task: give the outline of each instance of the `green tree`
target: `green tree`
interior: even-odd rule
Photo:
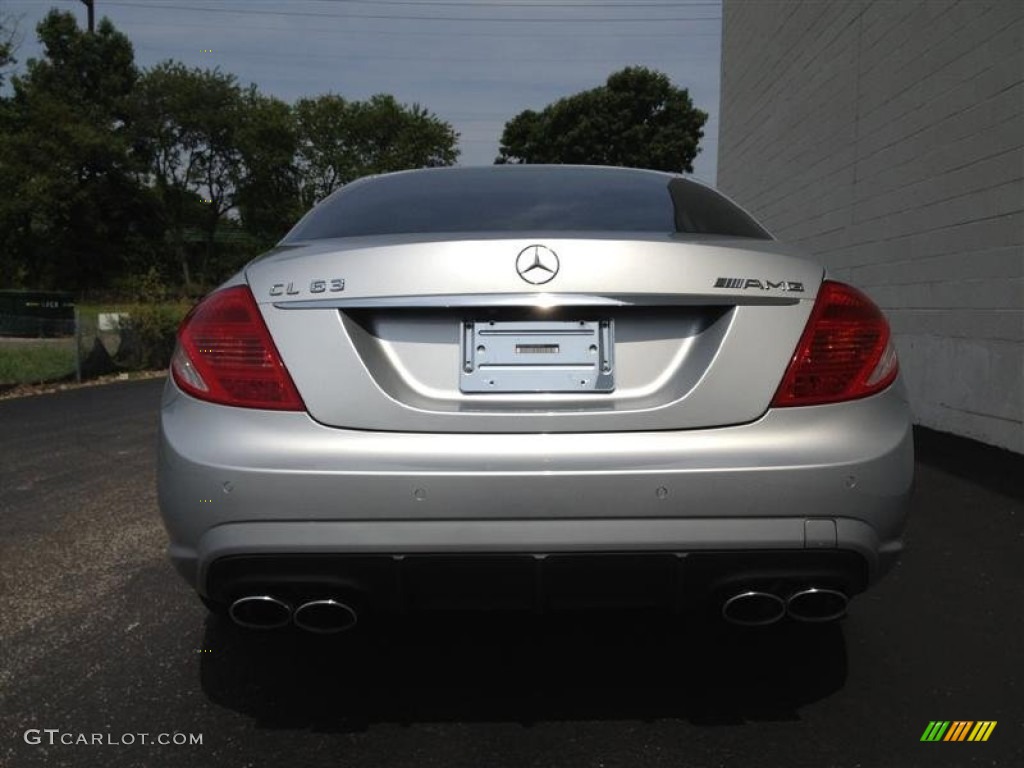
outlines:
[[[0,248],[4,261],[5,281],[41,286],[86,287],[102,285],[109,276],[143,255],[157,225],[150,214],[152,200],[137,179],[142,160],[134,150],[134,127],[129,98],[138,76],[131,43],[104,18],[92,35],[79,29],[73,15],[52,10],[39,24],[37,30],[44,57],[27,61],[27,73],[12,78],[13,95],[3,110],[0,143]]]
[[[6,75],[12,65],[16,63],[14,55],[20,41],[18,30],[18,20],[10,14],[0,10],[0,88],[4,85]]]
[[[186,291],[204,287],[235,267],[256,248],[276,241],[305,209],[337,187],[363,175],[416,167],[455,163],[457,136],[450,126],[419,105],[405,106],[385,94],[352,103],[332,94],[290,105],[260,93],[254,85],[244,90],[233,75],[168,61],[140,74],[130,42],[104,18],[93,35],[78,28],[74,15],[54,10],[37,26],[44,56],[28,61],[26,73],[12,78],[13,96],[0,99],[0,262],[2,284],[105,289],[134,286],[142,275],[149,284],[179,272]],[[0,78],[10,64],[15,39],[10,18],[0,15]]]
[[[243,160],[244,172],[238,182],[236,202],[243,229],[253,237],[258,247],[267,247],[281,238],[302,214],[303,208],[299,196],[299,175],[295,162],[298,145],[297,129],[293,111],[289,105],[275,98],[261,95],[253,85],[245,95],[243,102],[243,114],[237,137]]]
[[[365,101],[348,101],[335,94],[326,94],[315,98],[299,100],[295,106],[298,140],[297,162],[302,205],[308,208],[337,188],[362,176],[414,168],[452,165],[458,159],[457,134],[449,124],[418,104],[402,105],[391,95],[378,94]]]
[[[339,95],[328,93],[315,98],[300,99],[294,106],[298,141],[297,154],[301,199],[304,207],[309,208],[336,189],[359,175],[349,103]]]
[[[190,69],[178,62],[166,61],[145,72],[139,83],[135,96],[136,109],[140,117],[140,144],[149,162],[150,181],[161,202],[167,237],[187,291],[191,291],[194,279],[206,280],[219,229],[228,213],[234,209],[239,182],[244,174],[243,154],[239,144],[239,131],[245,115],[244,94],[235,77],[217,70]],[[190,245],[196,240],[195,232],[200,233],[202,247],[197,254]]]
[[[569,163],[636,167],[690,173],[708,115],[694,106],[687,90],[674,87],[666,75],[643,67],[628,67],[608,77],[606,84],[559,100],[539,111],[525,110],[506,123],[496,163]]]

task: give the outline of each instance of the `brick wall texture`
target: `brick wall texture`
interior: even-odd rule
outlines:
[[[884,308],[891,322],[917,423],[1024,453],[1024,2],[923,0],[776,2],[769,0],[724,0],[718,186],[762,221],[779,239],[800,245],[827,267],[831,276],[862,288]]]

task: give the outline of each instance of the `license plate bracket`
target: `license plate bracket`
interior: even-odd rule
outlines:
[[[460,389],[463,393],[605,393],[614,391],[614,324],[610,319],[587,321],[473,321],[462,323]]]

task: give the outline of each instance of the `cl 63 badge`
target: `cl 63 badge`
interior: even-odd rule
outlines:
[[[345,290],[345,280],[341,278],[333,278],[329,279],[315,279],[310,282],[308,292],[315,294],[330,292],[340,292]],[[296,288],[294,282],[278,283],[273,284],[269,291],[269,295],[274,297],[284,295],[297,295],[302,291],[298,288]]]

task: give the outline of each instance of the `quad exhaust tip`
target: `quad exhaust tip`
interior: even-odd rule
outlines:
[[[790,617],[800,621],[809,622],[827,622],[842,618],[846,613],[848,602],[847,594],[836,590],[820,588],[809,588],[793,593],[786,602],[786,611]]]
[[[816,623],[830,622],[842,618],[846,614],[849,598],[844,592],[834,589],[813,587],[799,590],[785,599],[773,593],[753,590],[738,593],[724,602],[722,609],[722,616],[731,623],[744,626],[763,626],[775,623],[787,615],[798,621]]]
[[[786,613],[786,603],[778,596],[771,593],[751,590],[739,593],[725,601],[722,608],[722,616],[731,623],[744,626],[765,626],[779,621]]]
[[[232,620],[240,626],[252,629],[274,629],[287,625],[291,619],[292,613],[291,607],[288,603],[268,595],[252,595],[237,599],[229,606],[229,614]]]
[[[330,634],[343,632],[354,627],[358,620],[357,612],[347,604],[331,599],[321,599],[304,603],[295,610],[293,620],[296,626],[311,632],[321,634]]]

